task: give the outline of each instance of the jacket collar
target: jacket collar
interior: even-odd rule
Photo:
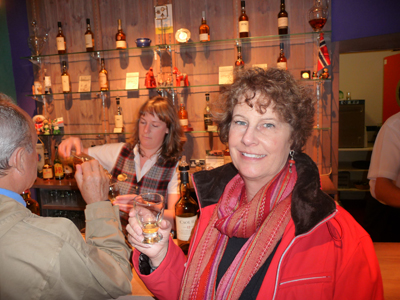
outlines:
[[[318,168],[309,156],[303,153],[299,153],[294,156],[298,178],[293,191],[291,213],[295,226],[295,234],[296,236],[307,232],[335,211],[336,207],[334,200],[321,190]],[[209,171],[201,171],[193,174],[193,180],[201,207],[205,207],[217,203],[229,181],[238,173],[237,169],[230,163]]]

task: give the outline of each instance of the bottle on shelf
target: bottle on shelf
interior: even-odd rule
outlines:
[[[92,31],[91,30],[90,19],[86,19],[87,29],[85,33],[85,41],[86,51],[89,52],[94,51],[94,36]]]
[[[235,62],[235,66],[241,68],[243,68],[245,64],[242,58],[241,47],[240,45],[237,45],[237,58]]]
[[[118,32],[116,35],[116,49],[126,49],[127,47],[126,40],[126,36],[122,30],[121,19],[118,19]]]
[[[239,17],[239,37],[241,38],[248,37],[249,35],[249,19],[245,11],[245,1],[242,0],[241,3],[241,14]]]
[[[175,206],[176,224],[178,244],[186,255],[188,251],[190,238],[195,224],[197,220],[199,207],[196,201],[190,196],[189,177],[189,165],[186,161],[186,156],[182,156],[182,158],[179,164],[179,168],[181,184],[180,185],[180,198]]]
[[[72,163],[68,163],[66,161],[63,165],[64,177],[66,179],[70,179],[74,178],[74,171]]]
[[[210,29],[208,24],[207,26],[206,20],[205,11],[202,11],[202,22],[199,28],[199,37],[201,42],[205,42],[210,41]]]
[[[123,120],[122,109],[120,105],[120,98],[118,97],[116,97],[117,110],[117,114],[115,116],[115,127],[118,128],[119,128],[120,132],[123,132],[124,125],[123,124]]]
[[[56,41],[58,54],[65,54],[66,52],[66,40],[62,30],[62,26],[61,22],[58,22],[58,33],[56,37]]]
[[[47,69],[44,69],[44,80],[45,94],[49,94],[50,93],[51,85],[51,77],[46,75]]]
[[[180,108],[178,112],[178,116],[180,124],[183,130],[188,130],[188,113],[185,107],[185,105],[184,103],[180,103]]]
[[[287,60],[284,53],[284,44],[282,43],[280,43],[280,52],[279,56],[277,60],[277,68],[280,69],[287,70]]]
[[[55,156],[53,164],[54,166],[54,178],[57,180],[62,180],[64,177],[64,173],[63,166],[59,158],[58,151],[58,146],[55,146]]]
[[[280,11],[278,14],[278,34],[288,34],[288,14],[286,10],[285,9],[285,0],[281,0],[281,4]]]
[[[101,69],[99,72],[99,81],[100,91],[108,91],[109,89],[108,73],[106,69],[105,70],[105,65],[104,58],[102,58],[101,61]]]
[[[71,88],[70,77],[67,71],[67,68],[66,61],[62,61],[62,76],[61,74],[62,80],[62,89],[63,93],[67,93],[71,92]]]
[[[206,98],[206,104],[204,112],[204,122],[205,130],[207,131],[209,130],[209,126],[212,126],[213,124],[211,110],[209,104],[209,93],[207,93],[205,94]]]
[[[39,205],[37,201],[31,198],[30,190],[28,189],[23,192],[22,193],[21,195],[24,200],[26,204],[26,208],[28,208],[32,213],[37,215],[40,216],[40,209]]]
[[[44,156],[45,160],[43,168],[43,179],[45,180],[49,180],[53,179],[54,175],[53,174],[53,170],[52,166],[50,162],[49,155],[47,149],[44,149]]]

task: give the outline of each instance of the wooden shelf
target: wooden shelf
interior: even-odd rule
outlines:
[[[78,190],[78,187],[76,182],[75,179],[71,179],[55,180],[56,179],[48,180],[44,180],[41,178],[37,178],[32,188],[42,189],[55,190]]]
[[[68,205],[54,204],[50,203],[48,204],[42,205],[42,209],[59,210],[66,210],[77,211],[81,211],[85,210],[85,206],[77,205]]]

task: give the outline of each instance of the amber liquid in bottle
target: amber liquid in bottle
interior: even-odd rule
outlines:
[[[61,22],[58,22],[58,33],[56,37],[56,41],[58,54],[65,54],[66,52],[66,43],[65,36],[63,35]]]
[[[40,216],[40,209],[39,205],[37,201],[31,198],[30,190],[28,189],[21,194],[21,195],[24,200],[26,203],[26,208],[28,208],[32,213]]]
[[[287,60],[284,54],[284,48],[283,43],[280,43],[280,54],[277,61],[277,68],[280,69],[287,70]]]
[[[245,11],[245,1],[241,1],[241,14],[239,18],[239,34],[240,38],[247,37],[249,36],[249,19]]]
[[[243,68],[245,64],[242,58],[241,50],[241,46],[237,46],[237,58],[235,62],[235,66],[241,68]]]
[[[285,9],[285,4],[284,0],[281,0],[281,6],[280,11],[278,14],[278,32],[280,35],[283,34],[287,34],[288,32],[288,14]]]
[[[182,104],[181,102],[180,107],[180,108],[178,112],[178,116],[180,124],[183,130],[187,130],[188,128],[188,113],[183,102]]]
[[[101,60],[101,69],[99,73],[99,79],[100,91],[107,91],[109,90],[108,73],[106,69],[105,68],[105,63],[103,57]]]
[[[53,169],[50,162],[49,157],[49,155],[47,149],[45,149],[44,153],[45,163],[44,161],[43,172],[43,179],[45,180],[49,180],[53,179],[54,175],[53,174]]]
[[[199,207],[196,201],[190,196],[189,179],[188,170],[189,172],[189,166],[186,161],[186,157],[184,155],[180,162],[179,167],[181,183],[180,186],[180,198],[175,207],[176,224],[178,244],[185,254],[187,254],[189,249],[190,239],[194,227],[197,220]]]
[[[122,30],[121,19],[118,19],[118,32],[116,35],[116,49],[125,49],[127,48],[126,41],[126,36]]]
[[[205,42],[210,41],[210,29],[206,22],[205,11],[203,11],[202,14],[202,23],[199,28],[199,37],[201,42]]]
[[[61,76],[62,78],[62,89],[63,93],[67,93],[71,92],[70,81],[70,77],[67,71],[67,68],[66,63],[64,60],[62,63],[63,67],[62,68],[63,71]]]
[[[58,153],[58,146],[56,146],[55,149],[54,167],[54,176],[56,180],[62,180],[64,177],[64,171],[63,166],[59,158]]]
[[[212,126],[213,124],[212,118],[211,111],[209,104],[209,93],[207,93],[205,94],[206,98],[206,105],[204,111],[204,122],[205,130],[208,131],[209,129],[208,125],[209,126]]]
[[[94,36],[91,30],[90,21],[90,19],[86,19],[87,27],[87,29],[85,33],[85,41],[86,51],[89,52],[94,51]]]

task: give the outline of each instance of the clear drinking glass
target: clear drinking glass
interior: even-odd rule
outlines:
[[[136,218],[142,229],[144,237],[142,243],[147,244],[153,244],[157,243],[162,240],[163,236],[158,232],[159,226],[162,220],[164,215],[165,202],[163,196],[157,193],[144,193],[137,196],[133,199],[133,206],[136,211]]]

